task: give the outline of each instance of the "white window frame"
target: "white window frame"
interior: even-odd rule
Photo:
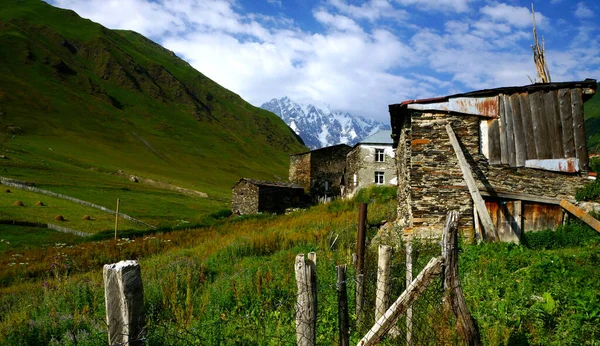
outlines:
[[[376,171],[375,174],[375,184],[380,185],[384,184],[385,180],[385,172],[380,171]]]
[[[377,149],[376,147],[375,152],[375,162],[384,162],[385,160],[385,149]]]

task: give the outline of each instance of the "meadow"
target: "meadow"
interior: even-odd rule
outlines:
[[[296,293],[293,265],[297,253],[317,252],[318,299],[319,305],[317,342],[320,346],[337,343],[337,315],[334,265],[351,263],[356,244],[357,210],[359,201],[369,202],[368,223],[368,239],[372,239],[367,252],[368,287],[372,287],[377,244],[395,237],[383,237],[376,227],[383,221],[395,218],[396,204],[393,189],[376,189],[363,192],[352,201],[338,201],[281,216],[259,215],[230,218],[225,212],[215,214],[200,227],[185,230],[163,231],[113,240],[74,241],[29,248],[19,247],[3,250],[0,274],[0,342],[7,345],[106,345],[106,332],[104,298],[101,269],[103,264],[125,259],[140,259],[144,286],[148,345],[290,345],[295,344],[294,316]],[[544,242],[542,233],[529,236],[524,245],[505,244],[461,245],[460,264],[461,280],[469,308],[479,325],[485,345],[534,345],[595,344],[600,334],[600,236],[583,225],[573,224],[558,230],[553,242]],[[400,244],[394,257],[394,294],[401,292],[404,286],[403,250]],[[417,244],[417,269],[439,252],[439,244]],[[451,323],[446,327],[438,324],[428,344],[440,342],[440,335],[452,335]],[[440,321],[432,315],[441,311],[434,306],[426,304],[419,312],[433,321]],[[351,329],[351,342],[358,342],[366,327]],[[348,280],[350,307],[354,304],[354,281]],[[369,310],[374,305],[373,289],[369,288],[367,298]],[[434,285],[430,297],[439,301],[438,286]],[[387,339],[383,344],[397,344],[403,341]],[[354,272],[350,264],[348,276],[353,278]],[[457,343],[452,337],[444,343]],[[351,326],[355,317],[351,310]]]

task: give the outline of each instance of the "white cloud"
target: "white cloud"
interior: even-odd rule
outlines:
[[[345,0],[328,0],[328,4],[342,13],[356,19],[365,19],[371,21],[377,20],[382,17],[393,17],[399,19],[406,17],[407,13],[401,10],[395,9],[388,0],[368,0],[359,6],[347,4]]]
[[[430,97],[477,89],[529,83],[528,76],[535,77],[535,71],[530,47],[532,23],[530,9],[499,2],[478,2],[466,0],[369,0],[355,6],[341,0],[329,0],[303,14],[312,16],[316,26],[303,27],[294,19],[280,14],[250,13],[239,0],[55,0],[55,4],[76,10],[79,14],[112,28],[131,29],[146,35],[183,57],[202,73],[257,106],[274,97],[288,96],[296,101],[339,109],[388,121],[387,105],[408,99]],[[554,43],[547,55],[553,80],[568,80],[598,77],[600,69],[600,33],[597,27],[589,24],[580,28],[567,22],[569,30],[548,30],[545,41]],[[555,25],[565,19],[537,12],[537,24],[548,23],[550,17]],[[427,18],[421,15],[430,8]],[[413,16],[413,11],[420,11],[420,15]]]
[[[399,3],[403,5],[413,5],[419,8],[430,10],[435,10],[442,11],[450,9],[456,12],[465,12],[469,10],[469,3],[473,0],[395,0]]]
[[[496,22],[504,22],[513,26],[521,28],[533,26],[531,11],[527,7],[513,6],[501,3],[494,6],[485,6],[481,8],[480,12],[494,20]],[[540,13],[536,11],[535,16],[537,25],[544,25],[545,17]]]
[[[594,13],[586,4],[582,2],[578,2],[577,5],[575,12],[575,16],[584,19],[590,18],[594,17]]]
[[[355,22],[351,19],[345,16],[332,14],[324,10],[319,10],[314,13],[315,18],[320,22],[327,26],[336,30],[345,31],[361,32],[362,28]]]

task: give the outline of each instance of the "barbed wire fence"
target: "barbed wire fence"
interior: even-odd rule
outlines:
[[[137,330],[137,334],[117,341],[129,345],[160,344],[165,345],[224,345],[245,344],[268,345],[372,345],[452,345],[459,344],[480,345],[478,333],[473,337],[476,326],[464,304],[456,269],[449,268],[456,263],[456,237],[458,213],[449,214],[441,245],[439,240],[406,239],[385,244],[374,242],[364,249],[364,264],[361,277],[354,261],[348,257],[348,263],[340,263],[340,258],[328,253],[297,254],[294,264],[294,280],[284,283],[268,296],[268,302],[233,305],[211,300],[205,302],[203,314],[209,318],[196,319],[191,313],[185,318],[154,316],[145,319],[149,324],[129,329],[130,324],[144,319],[126,314],[129,322],[121,321],[123,327],[112,334],[125,337],[130,330]],[[141,301],[131,295],[136,289],[131,287],[127,293],[106,289],[107,294],[117,292],[117,306],[134,306],[122,303],[127,299]],[[235,276],[249,275],[243,270],[228,277],[235,291]],[[183,291],[179,302],[187,306]],[[146,306],[146,314],[153,315],[152,308]],[[110,339],[108,345],[116,344]]]

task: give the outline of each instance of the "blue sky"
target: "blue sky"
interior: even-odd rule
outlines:
[[[326,0],[48,0],[53,5],[74,10],[80,15],[112,29],[127,29],[137,31],[173,51],[201,72],[256,106],[273,98],[287,96],[298,102],[347,111],[388,122],[387,105],[410,99],[431,97],[486,88],[529,84],[529,77],[536,79],[531,47],[532,41],[531,0],[366,0],[362,1]],[[539,35],[544,37],[550,73],[553,81],[567,81],[600,78],[600,2],[596,0],[534,0]]]

